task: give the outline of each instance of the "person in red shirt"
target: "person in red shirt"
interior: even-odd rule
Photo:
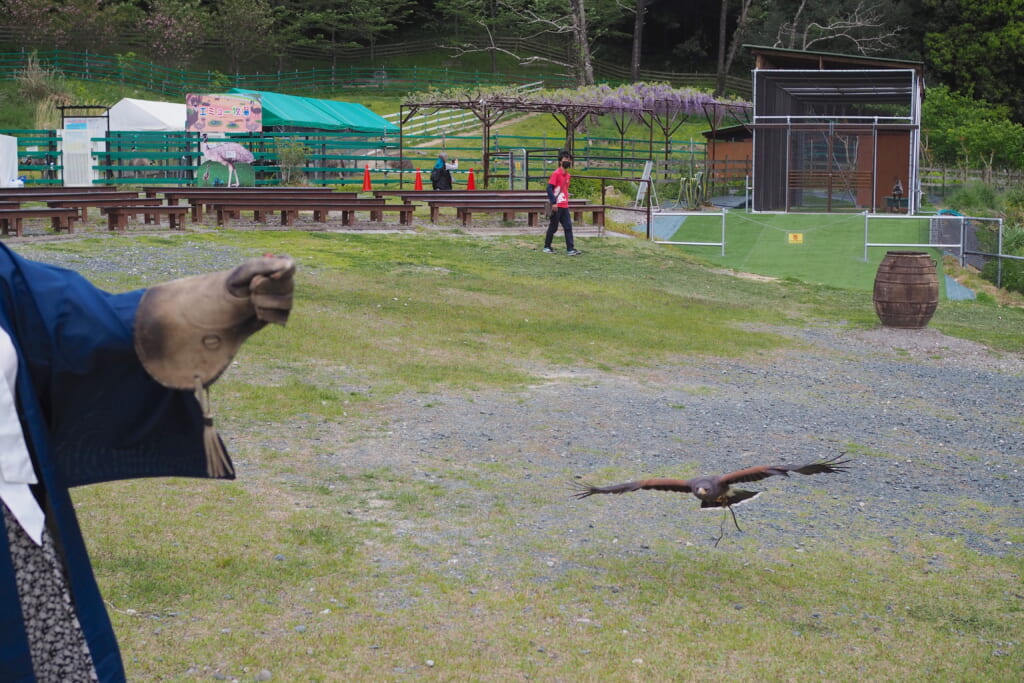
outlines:
[[[560,222],[564,230],[568,255],[573,256],[582,253],[574,248],[574,242],[571,215],[569,208],[569,189],[570,175],[568,170],[571,166],[572,156],[567,150],[559,153],[559,165],[551,175],[547,187],[548,198],[552,207],[552,211],[543,249],[544,253],[555,253],[552,247],[552,241]]]

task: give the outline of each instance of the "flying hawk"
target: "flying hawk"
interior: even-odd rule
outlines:
[[[775,465],[750,467],[723,475],[695,477],[690,479],[662,478],[643,479],[609,486],[595,486],[582,481],[572,483],[577,490],[572,496],[581,499],[597,494],[618,494],[645,489],[691,493],[701,500],[701,509],[724,508],[731,513],[736,529],[740,530],[732,507],[755,497],[761,493],[731,488],[734,484],[757,481],[773,476],[789,476],[790,471],[806,475],[847,472],[849,460],[842,459],[844,452],[830,459],[803,465]],[[715,543],[721,540],[721,534]]]

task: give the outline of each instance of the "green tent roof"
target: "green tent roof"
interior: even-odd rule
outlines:
[[[279,126],[284,127],[358,132],[379,135],[398,133],[398,127],[361,104],[342,102],[253,90],[234,88],[228,91],[235,94],[252,94],[260,96],[262,109],[262,121],[265,129]]]

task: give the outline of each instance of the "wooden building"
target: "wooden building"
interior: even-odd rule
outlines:
[[[747,45],[755,57],[752,124],[753,204],[754,211],[898,211],[915,213],[918,205],[920,118],[924,87],[922,63]],[[894,196],[893,189],[898,180],[903,194]]]
[[[747,124],[742,124],[713,129],[702,133],[706,140],[706,152],[707,168],[712,187],[719,191],[726,187],[743,189],[752,176],[752,132]]]

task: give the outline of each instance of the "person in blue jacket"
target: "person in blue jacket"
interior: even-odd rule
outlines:
[[[288,257],[253,258],[232,270],[173,281],[142,290],[113,295],[98,289],[75,272],[24,259],[0,244],[0,494],[4,528],[0,535],[0,682],[124,681],[125,675],[112,626],[100,595],[69,493],[71,487],[126,478],[161,476],[233,478],[233,468],[208,412],[206,389],[223,371],[245,338],[269,322],[284,324],[291,307],[294,264]]]
[[[433,190],[452,190],[453,186],[451,171],[458,168],[458,160],[455,159],[448,163],[446,154],[442,152],[435,163],[430,177]]]

